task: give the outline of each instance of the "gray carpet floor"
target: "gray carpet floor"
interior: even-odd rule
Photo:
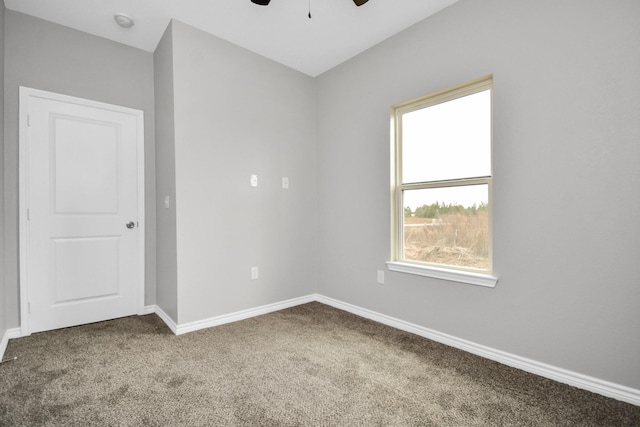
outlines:
[[[175,337],[156,315],[138,316],[36,334],[10,341],[4,359],[18,358],[0,365],[0,425],[5,426],[451,426],[640,426],[640,408],[532,375],[359,317],[318,303],[311,303],[267,315]]]

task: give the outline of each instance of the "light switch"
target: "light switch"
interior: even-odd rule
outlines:
[[[169,209],[170,205],[170,197],[167,195],[164,200],[164,205],[165,209]]]
[[[258,179],[257,175],[251,175],[250,179],[250,183],[252,187],[257,187],[258,185]]]
[[[287,177],[282,177],[282,188],[284,189],[288,189],[289,187],[289,178]]]

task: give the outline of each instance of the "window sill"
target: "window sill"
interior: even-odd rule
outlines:
[[[488,274],[477,273],[465,271],[448,269],[403,262],[391,261],[387,263],[388,269],[392,271],[422,276],[475,285],[492,288],[496,286],[498,278]]]

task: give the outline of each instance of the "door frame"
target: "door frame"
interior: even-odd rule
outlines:
[[[29,277],[28,273],[29,261],[28,257],[29,251],[28,245],[29,239],[28,203],[29,199],[29,138],[28,134],[29,120],[28,116],[30,99],[37,98],[50,100],[107,110],[131,115],[136,118],[137,193],[138,227],[139,238],[137,251],[138,261],[137,284],[137,315],[144,315],[145,279],[145,184],[144,161],[144,115],[143,111],[86,99],[20,86],[19,103],[19,257],[20,325],[21,336],[31,335],[29,324]]]

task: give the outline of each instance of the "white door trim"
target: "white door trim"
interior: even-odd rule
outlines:
[[[30,335],[29,320],[29,296],[28,255],[29,229],[28,216],[29,184],[28,180],[29,172],[28,140],[27,136],[29,103],[30,98],[38,98],[109,110],[135,116],[137,125],[136,149],[137,161],[137,192],[138,226],[137,230],[139,234],[138,247],[137,300],[137,311],[140,316],[144,312],[145,274],[145,229],[144,160],[144,115],[143,111],[55,93],[21,86],[19,101],[19,233],[19,265],[20,277],[19,281],[20,297],[20,326],[21,336]]]

